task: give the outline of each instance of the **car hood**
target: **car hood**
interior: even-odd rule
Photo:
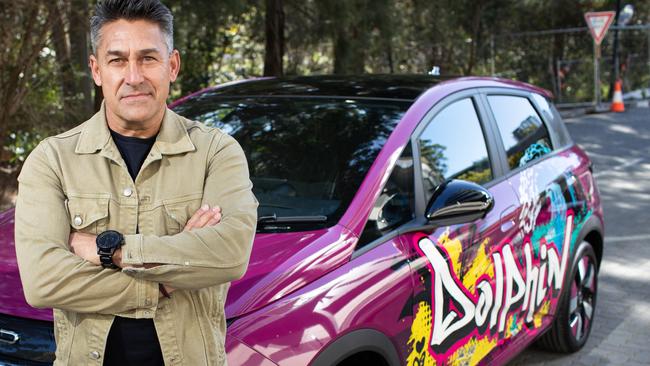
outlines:
[[[349,260],[356,238],[349,230],[339,224],[329,228],[315,231],[271,234],[258,233],[255,238],[247,272],[240,280],[232,282],[225,305],[227,318],[238,317],[271,303],[315,280]],[[27,304],[23,291],[15,255],[14,236],[14,209],[0,213],[0,313],[39,320],[52,320],[52,309],[36,309]]]
[[[232,282],[228,295],[225,307],[227,319],[235,318],[260,308],[277,300],[301,288],[348,261],[351,255],[357,239],[348,229],[340,225],[336,225],[327,229],[305,232],[262,234],[256,235],[247,272],[240,280]]]
[[[15,255],[14,234],[14,208],[10,210],[0,213],[0,313],[27,318],[43,320],[52,320],[52,309],[36,309],[27,304],[25,299],[19,274]]]

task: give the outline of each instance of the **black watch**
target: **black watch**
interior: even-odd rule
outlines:
[[[114,252],[124,244],[124,236],[117,231],[112,230],[108,230],[99,234],[96,238],[97,252],[99,256],[102,267],[107,268],[116,269],[118,268],[113,261],[113,256]]]

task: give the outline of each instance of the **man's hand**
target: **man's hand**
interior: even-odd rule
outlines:
[[[99,256],[97,253],[96,239],[96,235],[89,234],[77,232],[72,232],[69,237],[69,244],[71,248],[73,253],[91,263],[99,266],[101,264]]]
[[[218,206],[211,208],[205,203],[202,207],[197,210],[194,214],[187,222],[183,230],[184,231],[189,231],[192,229],[202,228],[207,226],[211,226],[215,225],[220,222],[221,218],[221,208]]]

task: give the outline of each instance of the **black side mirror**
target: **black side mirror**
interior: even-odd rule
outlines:
[[[430,222],[439,225],[452,225],[470,222],[484,217],[491,210],[494,205],[494,198],[486,189],[477,184],[461,180],[451,180],[442,184],[436,188],[429,202],[425,211],[426,219]]]

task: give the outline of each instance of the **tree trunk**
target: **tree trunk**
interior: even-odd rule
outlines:
[[[84,120],[90,117],[93,112],[93,101],[92,97],[93,83],[88,65],[89,61],[89,12],[88,1],[84,0],[72,0],[69,14],[70,24],[69,34],[70,44],[70,54],[75,76],[76,86],[75,90],[83,96],[78,104],[78,118]]]
[[[389,73],[392,74],[394,73],[394,65],[393,54],[392,39],[389,34],[388,36],[387,34],[386,45],[386,56]]]
[[[283,72],[284,40],[284,19],[283,0],[266,0],[266,41],[264,67],[264,76],[282,76]]]
[[[334,48],[334,74],[363,74],[365,67],[365,54],[364,50],[367,45],[362,45],[358,31],[354,27],[350,33],[341,30],[337,30]]]
[[[57,1],[48,2],[49,16],[51,20],[52,28],[52,40],[56,54],[56,59],[58,66],[59,77],[61,84],[63,108],[65,119],[65,123],[73,125],[75,117],[75,84],[74,69],[70,55],[70,45],[65,30],[65,23],[61,9],[61,4]]]
[[[468,61],[465,72],[466,75],[471,75],[474,67],[476,63],[477,53],[477,46],[479,41],[480,33],[481,19],[483,11],[483,2],[478,0],[475,4],[472,22],[472,38],[470,44],[469,60]]]

